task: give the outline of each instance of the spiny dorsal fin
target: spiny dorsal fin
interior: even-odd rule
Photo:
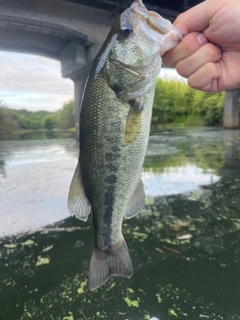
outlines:
[[[86,197],[83,186],[82,181],[80,167],[79,162],[76,168],[70,187],[68,198],[68,209],[71,215],[74,215],[81,220],[86,221],[91,210],[91,206]]]
[[[129,201],[128,202],[126,210],[124,214],[124,217],[129,219],[135,215],[140,212],[144,205],[145,201],[145,195],[144,186],[142,181],[140,177],[139,180],[133,193]]]

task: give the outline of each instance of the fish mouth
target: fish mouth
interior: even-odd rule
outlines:
[[[141,19],[152,29],[160,33],[160,34],[164,34],[168,33],[171,29],[171,22],[168,20],[164,19],[157,13],[152,11],[148,11],[141,0],[135,0],[131,6],[131,10]]]
[[[179,43],[183,36],[180,31],[175,28],[170,21],[163,18],[156,12],[148,11],[141,0],[135,0],[129,9],[138,17],[139,23],[139,27],[142,32],[146,34],[146,36],[159,44],[159,51],[160,55],[164,54],[168,50],[172,49],[174,47]]]

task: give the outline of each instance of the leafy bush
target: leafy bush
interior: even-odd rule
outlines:
[[[74,119],[74,101],[69,101],[63,105],[62,109],[58,111],[57,118],[57,126],[62,129],[67,129],[72,128],[75,126]]]
[[[189,125],[198,125],[200,124],[213,125],[222,123],[223,115],[224,93],[218,94],[214,94],[206,93],[191,89],[187,84],[179,81],[157,79],[153,108],[152,126],[155,127],[160,124],[175,123]]]
[[[12,132],[18,128],[18,122],[13,110],[10,109],[4,106],[1,106],[0,104],[0,133],[8,133]]]
[[[48,115],[44,117],[42,121],[42,128],[46,130],[53,130],[56,126],[57,122],[56,121],[56,117],[55,119],[54,115]]]
[[[30,130],[42,130],[40,129],[48,130],[52,130],[56,128],[64,130],[70,129],[74,128],[74,101],[69,101],[63,105],[62,109],[52,112],[47,111],[43,110],[39,111],[29,111],[25,109],[16,110],[2,106],[0,101],[0,133],[10,132],[17,129]]]

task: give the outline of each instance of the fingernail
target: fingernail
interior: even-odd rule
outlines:
[[[208,42],[207,38],[201,33],[200,32],[197,36],[197,40],[200,45],[202,45]]]
[[[222,54],[222,50],[217,46],[215,44],[215,47],[217,51],[220,55]]]

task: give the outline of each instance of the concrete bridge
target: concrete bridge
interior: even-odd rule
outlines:
[[[116,16],[132,4],[131,0],[23,0],[0,0],[0,50],[4,50],[37,54],[56,59],[61,62],[62,76],[70,78],[74,81],[75,103],[75,124],[78,133],[78,125],[81,100],[86,80],[93,60],[99,50],[111,27]],[[147,0],[143,3],[150,9],[159,13],[169,20],[173,21],[177,15],[200,2],[202,0],[178,0],[174,1],[164,0]],[[239,97],[239,90],[227,91],[224,112],[224,127],[233,128],[239,127],[239,115],[237,102]]]

